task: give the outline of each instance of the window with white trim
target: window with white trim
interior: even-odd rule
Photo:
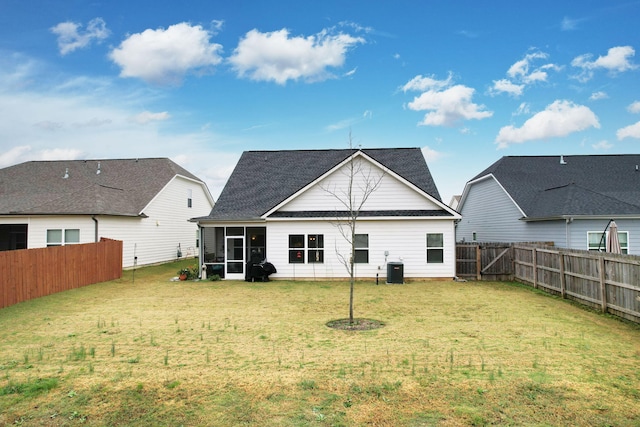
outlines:
[[[607,229],[607,231],[603,236],[603,232],[600,231],[596,232],[588,232],[588,251],[599,251],[603,252],[606,251],[606,240],[609,232]],[[622,254],[628,254],[628,231],[618,231],[618,237]]]
[[[188,208],[192,208],[192,189],[188,189],[187,192],[187,206]]]
[[[289,263],[305,263],[305,236],[302,234],[295,234],[293,235],[289,235]]]
[[[308,263],[324,263],[324,240],[322,234],[311,234],[307,236],[308,250],[307,257]]]
[[[444,263],[444,242],[442,233],[428,233],[426,236],[426,257],[427,263]]]
[[[80,233],[79,229],[47,229],[47,246],[63,246],[69,244],[75,244],[80,242]]]
[[[355,250],[354,263],[369,263],[369,241],[368,234],[356,234],[355,237],[354,244]]]
[[[302,234],[293,234],[288,236],[289,256],[289,264],[302,263],[324,263],[324,236],[321,234],[310,234],[306,235]]]

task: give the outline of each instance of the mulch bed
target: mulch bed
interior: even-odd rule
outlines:
[[[377,329],[385,326],[384,322],[372,319],[358,318],[354,318],[352,322],[348,319],[341,319],[330,321],[325,325],[329,327],[335,329],[344,330],[363,331]]]

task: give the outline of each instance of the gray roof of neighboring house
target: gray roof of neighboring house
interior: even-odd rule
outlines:
[[[562,157],[565,164],[561,164],[561,156],[507,156],[503,157],[471,180],[473,181],[489,174],[493,175],[525,213],[528,218],[552,218],[566,215],[603,216],[614,215],[640,215],[640,155],[578,155]]]
[[[113,159],[58,161],[31,161],[0,169],[0,215],[38,215],[43,214],[66,215],[86,214],[97,215],[138,216],[149,202],[156,196],[173,177],[179,175],[202,182],[197,177],[167,158],[143,158],[139,159]],[[64,177],[68,171],[68,178]]]
[[[243,153],[240,159],[209,216],[199,220],[245,220],[256,219],[339,164],[357,151],[356,149],[331,149],[325,150],[248,151]],[[393,148],[391,149],[360,149],[363,153],[399,175],[439,201],[441,199],[420,148]]]

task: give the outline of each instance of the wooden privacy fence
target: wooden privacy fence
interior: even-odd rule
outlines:
[[[536,288],[560,295],[564,298],[570,298],[583,304],[598,308],[606,312],[640,323],[640,257],[607,253],[534,247],[514,244],[514,274],[515,280],[531,285]]]
[[[122,241],[102,238],[100,242],[94,243],[9,251],[0,252],[0,308],[2,308],[39,297],[92,284],[116,279],[122,276]]]
[[[504,281],[510,281],[514,279],[513,260],[513,243],[488,243],[485,242],[468,244],[460,243],[456,245],[456,276],[462,278],[473,280]],[[553,243],[543,242],[527,243],[527,245],[543,246],[553,246]]]

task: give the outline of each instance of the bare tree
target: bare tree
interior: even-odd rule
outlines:
[[[355,156],[356,152],[353,152],[343,172],[347,175],[346,186],[321,187],[323,190],[334,197],[342,208],[336,212],[336,220],[334,224],[350,247],[349,254],[340,253],[336,245],[336,254],[340,263],[345,266],[350,278],[349,317],[350,325],[354,322],[353,311],[355,272],[356,240],[356,231],[357,221],[362,209],[371,195],[380,187],[385,171],[378,170]],[[349,134],[349,148],[353,149],[351,132]]]

